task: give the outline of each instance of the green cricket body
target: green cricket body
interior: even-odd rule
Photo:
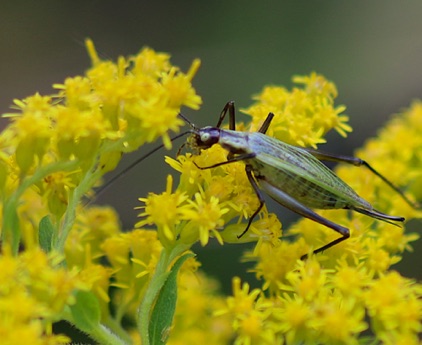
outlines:
[[[190,147],[196,155],[203,149],[207,149],[215,144],[219,144],[228,151],[227,160],[210,166],[200,167],[194,163],[200,170],[209,169],[239,161],[243,161],[245,165],[245,173],[259,201],[259,206],[249,218],[246,228],[238,237],[242,237],[248,230],[265,203],[263,191],[281,205],[300,215],[332,229],[342,236],[313,251],[314,254],[321,252],[347,239],[350,235],[349,229],[333,222],[316,213],[312,209],[350,209],[371,217],[397,226],[396,222],[403,222],[405,218],[385,214],[374,209],[371,204],[362,198],[350,187],[320,161],[328,161],[341,162],[358,166],[364,166],[382,180],[408,204],[415,209],[421,209],[420,205],[409,199],[399,188],[364,161],[356,157],[337,155],[306,148],[293,146],[265,135],[275,114],[269,113],[267,117],[257,132],[241,132],[235,130],[235,110],[233,102],[228,102],[221,113],[216,126],[199,128],[189,121],[183,114],[179,113],[179,117],[189,125],[191,129],[173,137],[172,141],[191,133],[187,141],[181,146],[178,152],[185,146]],[[161,145],[139,158],[110,180],[97,191],[97,195],[103,191],[119,178],[123,176],[136,165],[164,146]],[[229,116],[229,130],[220,128],[228,112]],[[302,259],[308,256],[303,254]]]
[[[250,164],[254,175],[261,187],[265,191],[272,197],[277,200],[277,194],[268,186],[281,190],[308,207],[320,209],[362,208],[372,212],[372,206],[366,201],[357,195],[353,189],[344,182],[326,166],[304,149],[290,145],[259,132],[250,133],[225,130],[220,130],[220,137],[219,144],[231,152],[253,153],[256,157],[244,160],[246,164]]]
[[[183,115],[179,114],[191,127],[191,137],[188,145],[196,151],[200,149],[207,149],[217,143],[229,152],[227,161],[222,162],[206,167],[196,166],[200,169],[208,169],[242,160],[245,164],[245,172],[260,202],[258,209],[252,214],[244,231],[238,237],[240,238],[249,228],[252,222],[264,205],[263,191],[280,204],[298,214],[310,219],[336,231],[343,236],[315,250],[314,253],[319,253],[347,239],[350,235],[350,230],[315,213],[312,209],[350,209],[396,226],[395,222],[403,222],[405,218],[385,214],[374,209],[371,204],[362,198],[349,186],[324,164],[320,160],[343,162],[357,166],[365,166],[399,194],[408,203],[413,206],[412,202],[393,184],[364,161],[356,157],[339,156],[310,149],[293,146],[266,135],[267,130],[274,115],[270,113],[258,132],[241,132],[235,130],[234,109],[234,102],[228,102],[222,112],[217,127],[209,127],[198,128],[187,120]],[[230,115],[230,129],[223,129],[219,127],[228,111]],[[302,259],[308,256],[304,255]]]

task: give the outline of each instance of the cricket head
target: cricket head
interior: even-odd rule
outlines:
[[[191,135],[188,138],[186,142],[183,146],[188,147],[195,155],[199,154],[201,149],[207,149],[219,142],[220,134],[220,129],[212,127],[206,127],[198,129],[193,127],[190,131]]]
[[[220,136],[220,129],[218,128],[208,126],[200,129],[194,132],[192,136],[195,142],[196,146],[202,149],[206,149],[209,148],[215,144],[219,142]]]
[[[179,113],[179,117],[183,119],[190,127],[189,133],[191,133],[190,137],[186,141],[179,150],[178,154],[180,153],[183,147],[187,147],[192,150],[194,154],[199,154],[201,149],[207,149],[219,142],[221,129],[220,128],[208,126],[206,127],[200,128],[195,125],[183,115]]]

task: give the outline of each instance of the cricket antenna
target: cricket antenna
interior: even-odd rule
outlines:
[[[140,157],[116,175],[109,180],[96,191],[94,196],[88,200],[84,206],[86,206],[90,204],[100,195],[107,189],[117,180],[121,178],[134,167],[153,154],[165,146],[164,144],[160,144],[160,145],[156,147],[147,153]],[[172,142],[192,132],[190,130],[179,134],[170,139],[171,143]]]
[[[185,121],[185,123],[189,125],[192,129],[196,131],[197,129],[198,131],[198,127],[195,126],[190,120],[186,118],[183,114],[179,113],[178,115],[181,119]]]

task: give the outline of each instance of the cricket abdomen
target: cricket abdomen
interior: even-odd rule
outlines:
[[[261,164],[255,160],[251,164],[254,175],[258,181],[263,180],[286,193],[304,205],[310,208],[321,209],[334,209],[353,208],[358,207],[369,210],[373,207],[367,202],[354,193],[352,194],[348,193],[343,196],[304,178],[297,174],[295,174]]]

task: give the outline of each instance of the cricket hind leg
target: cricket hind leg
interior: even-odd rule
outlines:
[[[259,183],[262,189],[270,196],[281,205],[302,216],[312,220],[333,230],[339,233],[342,237],[338,238],[319,248],[313,251],[314,255],[324,251],[345,240],[350,237],[350,233],[349,229],[333,222],[321,216],[289,195],[260,178]],[[301,257],[302,261],[303,260],[307,259],[308,255],[306,254]]]
[[[274,114],[270,112],[258,131],[259,132],[265,134],[267,131],[270,125],[273,118],[274,118]]]
[[[392,189],[401,196],[404,201],[414,209],[420,209],[422,208],[420,204],[409,199],[403,191],[397,186],[376,170],[367,162],[357,157],[340,155],[324,152],[317,150],[307,148],[303,148],[308,152],[318,159],[321,160],[337,162],[345,163],[360,167],[360,166],[364,166],[385,183]]]

